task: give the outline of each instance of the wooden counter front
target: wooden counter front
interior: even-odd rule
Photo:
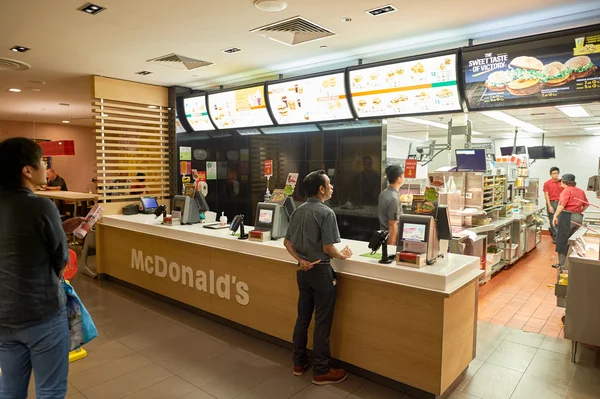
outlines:
[[[468,366],[475,355],[477,279],[470,281],[450,295],[359,276],[338,272],[338,294],[331,340],[333,357],[383,376],[437,395],[442,394]],[[121,280],[286,341],[290,342],[296,317],[297,300],[296,267],[294,263],[271,259],[104,225],[99,225],[97,230],[98,271]],[[312,326],[309,336],[312,341]]]

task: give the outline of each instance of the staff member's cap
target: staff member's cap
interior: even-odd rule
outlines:
[[[564,174],[562,177],[562,181],[566,183],[573,182],[575,182],[575,175],[571,174]]]

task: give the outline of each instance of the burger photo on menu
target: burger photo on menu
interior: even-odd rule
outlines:
[[[566,66],[560,62],[555,61],[548,64],[544,66],[543,72],[544,78],[544,85],[550,87],[554,87],[561,86],[567,83],[571,80],[571,69]]]
[[[503,70],[497,71],[491,73],[485,83],[485,87],[489,90],[496,92],[504,92],[507,86],[513,79],[513,74],[508,71]]]
[[[528,96],[540,92],[542,88],[541,77],[541,73],[544,67],[543,62],[534,57],[524,56],[520,56],[513,59],[510,65],[513,69],[513,76],[514,80],[507,85],[508,92],[516,96]]]
[[[588,77],[594,73],[597,68],[588,56],[578,56],[570,59],[564,64],[570,69],[572,73],[574,78],[583,78]]]

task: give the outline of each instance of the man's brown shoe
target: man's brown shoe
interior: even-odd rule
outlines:
[[[296,376],[302,376],[307,369],[309,368],[309,364],[307,362],[305,365],[301,366],[296,366],[296,364],[293,368],[293,374]]]
[[[346,380],[348,376],[344,370],[340,369],[335,369],[331,368],[328,373],[321,375],[317,375],[313,376],[312,383],[316,385],[324,385],[335,384],[340,383]]]

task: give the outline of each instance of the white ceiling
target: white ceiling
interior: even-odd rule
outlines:
[[[33,66],[27,72],[0,72],[0,119],[31,120],[56,123],[68,117],[76,124],[85,124],[90,115],[89,75],[100,75],[167,86],[175,85],[211,89],[221,84],[228,85],[271,79],[279,73],[289,75],[353,64],[360,57],[368,61],[465,45],[468,38],[475,38],[475,43],[592,23],[600,17],[597,1],[555,0],[504,0],[501,7],[494,2],[467,0],[456,2],[437,0],[415,2],[390,0],[399,8],[398,12],[375,18],[365,14],[364,10],[388,4],[382,0],[288,0],[288,9],[278,13],[268,13],[256,9],[250,0],[222,0],[213,3],[206,0],[94,0],[108,9],[93,17],[77,10],[86,0],[0,0],[0,56],[25,61]],[[248,32],[255,28],[299,15],[338,33],[335,37],[294,47],[289,47]],[[216,65],[190,72],[149,64],[145,61],[171,52],[212,62]],[[14,45],[30,46],[31,52],[21,54],[8,51]],[[233,46],[241,48],[242,52],[230,55],[220,51]],[[153,71],[152,76],[139,76],[134,73],[141,70]],[[8,93],[11,86],[23,89],[22,93]],[[59,106],[60,101],[71,104],[68,110]],[[31,84],[30,80],[46,81],[45,85]],[[351,23],[340,22],[342,17],[353,18]],[[41,92],[32,92],[26,88],[40,88]]]
[[[600,103],[587,104],[583,106],[592,116],[581,118],[570,118],[554,107],[544,107],[502,111],[507,114],[544,130],[546,137],[571,136],[600,134],[600,130],[593,131],[585,130],[585,127],[595,126],[600,128]],[[468,113],[468,119],[472,121],[472,129],[483,134],[473,138],[512,138],[514,134],[514,127],[506,123],[476,112]],[[388,119],[388,134],[400,136],[409,131],[416,138],[426,139],[427,133],[431,137],[446,137],[448,131],[438,128],[406,121],[399,118]],[[451,119],[459,116],[461,114],[449,114],[445,115],[419,117],[417,118],[443,124],[447,124]],[[542,133],[534,134],[520,130],[519,137],[542,137]]]

